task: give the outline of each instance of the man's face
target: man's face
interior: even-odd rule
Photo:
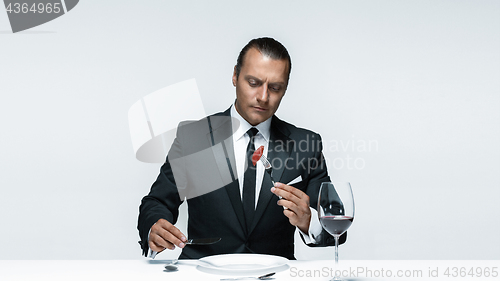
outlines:
[[[245,55],[243,64],[238,78],[234,71],[232,80],[233,84],[236,88],[236,95],[237,99],[235,105],[237,112],[247,121],[254,126],[266,120],[276,112],[281,101],[285,93],[288,83],[287,79],[288,73],[288,61],[284,60],[275,60],[262,55],[257,49],[251,48]]]

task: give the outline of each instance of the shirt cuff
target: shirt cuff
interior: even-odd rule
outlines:
[[[311,218],[309,226],[309,234],[306,234],[299,229],[297,228],[298,229],[306,244],[315,244],[317,243],[316,238],[320,235],[322,231],[322,227],[320,223],[319,224],[318,214],[316,210],[310,207],[309,207],[311,211]]]

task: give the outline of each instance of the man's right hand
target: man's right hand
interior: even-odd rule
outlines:
[[[149,245],[150,249],[157,252],[161,252],[165,249],[169,249],[173,250],[176,246],[180,248],[183,248],[187,239],[183,233],[177,228],[165,219],[159,219],[151,228],[149,239]]]

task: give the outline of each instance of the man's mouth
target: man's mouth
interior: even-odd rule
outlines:
[[[265,108],[264,108],[257,106],[252,107],[258,111],[263,111],[261,112],[266,111],[268,110]]]

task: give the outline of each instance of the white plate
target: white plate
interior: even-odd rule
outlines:
[[[229,274],[233,275],[248,274],[261,274],[280,271],[288,269],[288,264],[287,266],[288,259],[278,256],[258,254],[225,254],[223,255],[217,255],[201,258],[197,269],[204,272],[216,274]]]

